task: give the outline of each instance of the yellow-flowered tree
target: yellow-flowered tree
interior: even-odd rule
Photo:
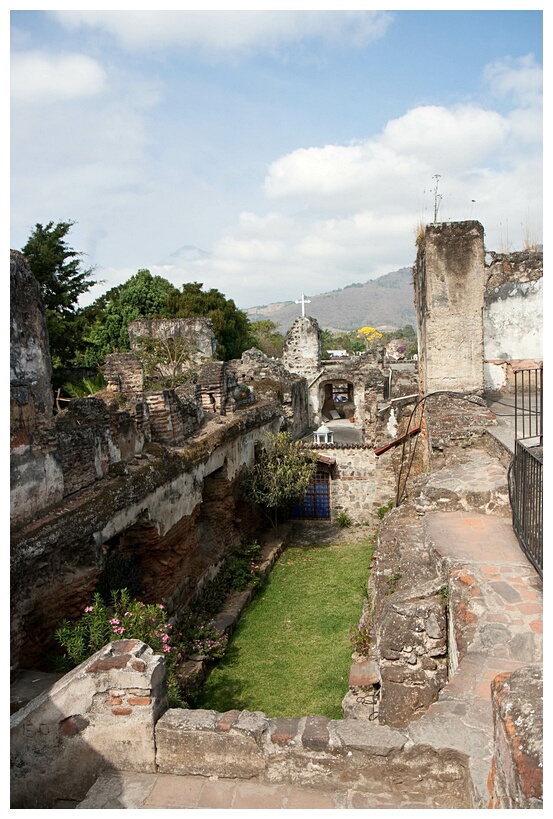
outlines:
[[[365,349],[368,350],[375,346],[376,342],[383,337],[383,334],[376,330],[375,328],[369,326],[360,328],[357,332],[357,336],[364,341]]]

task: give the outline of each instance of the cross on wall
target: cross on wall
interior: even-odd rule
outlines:
[[[296,300],[295,303],[297,304],[301,304],[302,306],[302,317],[305,317],[305,305],[311,303],[309,299],[305,299],[305,298],[304,294],[301,294],[301,300]]]

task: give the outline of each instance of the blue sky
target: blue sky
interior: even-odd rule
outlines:
[[[21,249],[36,222],[75,220],[68,239],[105,283],[95,286],[84,303],[145,267],[178,285],[191,280],[219,289],[243,308],[324,292],[373,278],[414,262],[416,226],[433,220],[435,175],[439,175],[439,220],[477,219],[483,222],[488,250],[522,249],[525,239],[542,243],[542,11],[245,11],[111,12],[110,11],[11,11],[11,248]]]

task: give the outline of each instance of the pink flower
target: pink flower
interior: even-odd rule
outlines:
[[[162,611],[165,608],[164,605],[160,604],[159,603],[159,607]]]
[[[124,613],[125,618],[126,617],[128,617],[132,616],[132,613],[128,611]]]
[[[170,646],[166,645],[163,646],[163,651],[167,653],[171,651],[172,650]]]
[[[169,635],[165,634],[162,637],[162,641],[165,643],[167,643],[169,639]]]
[[[120,620],[116,618],[114,618],[109,621],[111,625],[118,625],[120,624]]]
[[[85,606],[84,612],[87,613],[93,611],[93,606],[87,606],[86,608]]]

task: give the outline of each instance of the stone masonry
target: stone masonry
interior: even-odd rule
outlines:
[[[422,394],[444,389],[482,391],[484,385],[482,307],[485,281],[483,227],[474,221],[428,225],[417,256],[414,281],[418,321],[420,390]]]

